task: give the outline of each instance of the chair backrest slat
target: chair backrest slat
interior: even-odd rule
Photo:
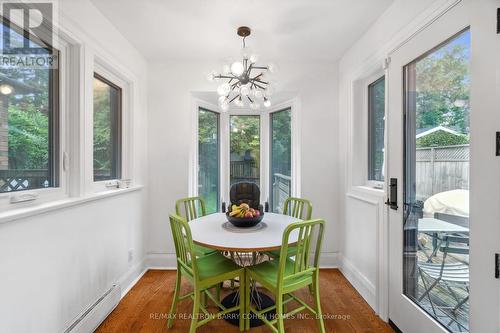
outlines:
[[[285,269],[287,260],[290,260],[287,255],[289,246],[289,240],[292,233],[297,234],[297,242],[295,243],[296,251],[293,273],[287,273],[286,278],[288,279],[306,274],[311,273],[319,269],[319,258],[321,246],[323,238],[324,226],[325,222],[321,219],[315,219],[313,220],[300,221],[291,224],[285,229],[282,240],[282,245],[280,253],[278,277],[278,284],[282,283],[282,282],[285,277]],[[310,266],[310,257],[311,238],[316,234],[316,246],[313,264]]]
[[[174,241],[178,266],[178,270],[181,266],[194,276],[196,277],[197,275],[196,257],[194,253],[193,246],[192,238],[190,228],[186,220],[181,217],[177,215],[171,214],[170,217],[170,224]]]
[[[201,216],[206,216],[206,209],[204,200],[200,197],[190,197],[177,200],[175,205],[176,211],[176,215],[183,217],[188,222]]]
[[[283,211],[283,214],[298,218],[304,220],[310,220],[312,215],[312,205],[310,201],[306,199],[297,198],[293,197],[290,197],[285,200]]]

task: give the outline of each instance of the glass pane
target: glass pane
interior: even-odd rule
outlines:
[[[383,173],[384,169],[384,146],[385,94],[385,77],[383,77],[368,86],[368,107],[369,117],[368,130],[369,134],[368,165],[368,180],[383,181],[384,177]]]
[[[103,78],[97,75],[94,77],[93,92],[94,105],[93,134],[93,151],[94,181],[99,181],[113,179],[119,179],[121,176],[121,97],[121,89],[115,86]]]
[[[271,159],[270,170],[271,190],[271,211],[279,213],[283,212],[283,207],[284,201],[291,195],[291,109],[284,110],[272,113],[270,117],[271,145],[270,153]]]
[[[57,143],[58,131],[58,111],[57,107],[58,91],[58,76],[57,65],[52,68],[38,64],[37,68],[11,63],[0,66],[0,193],[5,192],[52,187],[58,187],[58,147]],[[13,39],[21,41],[25,38],[4,26],[4,33],[10,33]],[[45,55],[58,53],[56,51],[45,51]]]
[[[214,213],[218,211],[220,194],[219,196],[219,114],[205,109],[199,108],[198,150],[198,194],[205,200],[207,213]]]
[[[404,251],[404,293],[451,332],[467,332],[469,325],[469,161],[470,148],[469,143],[470,34],[467,30],[405,67],[406,108],[405,167],[405,198]]]
[[[260,182],[260,116],[255,116],[239,115],[230,117],[230,185],[242,181],[255,182],[258,186]]]

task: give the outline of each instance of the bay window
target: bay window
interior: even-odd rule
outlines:
[[[281,108],[261,111],[257,112],[243,109],[219,113],[217,107],[211,107],[204,102],[202,107],[196,107],[197,131],[196,140],[195,171],[191,173],[191,195],[198,195],[205,199],[208,213],[220,211],[220,202],[228,202],[230,186],[238,182],[252,182],[259,185],[261,193],[260,202],[269,201],[271,212],[281,212],[286,198],[295,194],[300,197],[297,174],[293,169],[299,163],[293,159],[299,154],[292,154],[293,150],[297,148],[292,131],[292,107]]]

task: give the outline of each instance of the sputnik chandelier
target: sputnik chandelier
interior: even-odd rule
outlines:
[[[239,107],[244,107],[247,103],[251,109],[256,110],[260,108],[260,102],[267,108],[271,107],[271,102],[269,98],[272,94],[273,88],[269,81],[269,73],[273,73],[275,69],[274,65],[261,66],[256,64],[258,60],[258,56],[250,51],[245,42],[245,38],[249,36],[251,32],[250,27],[242,26],[237,29],[237,34],[242,37],[243,47],[241,51],[242,61],[237,61],[224,65],[222,69],[222,74],[217,74],[214,70],[208,77],[209,81],[222,80],[228,80],[217,87],[217,91],[219,98],[219,106],[222,111],[227,111],[231,103]]]

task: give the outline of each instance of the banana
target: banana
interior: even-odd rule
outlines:
[[[232,216],[236,216],[236,215],[241,213],[241,210],[240,209],[236,209],[232,211],[231,211],[229,215]]]

